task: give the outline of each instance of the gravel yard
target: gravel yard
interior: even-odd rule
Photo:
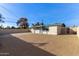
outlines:
[[[24,33],[17,33],[15,34],[8,34],[0,36],[0,43],[2,44],[0,48],[0,55],[9,55],[16,56],[14,55],[19,56],[59,56],[68,55],[66,56],[72,55],[70,56],[75,55],[77,55],[75,56],[79,55],[79,40],[76,35],[46,35],[38,34]]]

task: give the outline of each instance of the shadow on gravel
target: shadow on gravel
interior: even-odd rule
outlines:
[[[52,54],[46,51],[44,51],[44,50],[37,47],[31,44],[37,44],[39,43],[29,43],[15,37],[12,37],[14,36],[7,34],[9,35],[4,35],[0,37],[0,38],[2,45],[1,47],[3,48],[0,48],[0,55],[5,56],[57,56],[54,54]],[[47,44],[45,43],[41,43],[43,44],[39,44],[41,45]]]

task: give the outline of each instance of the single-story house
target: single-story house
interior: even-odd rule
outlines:
[[[45,26],[39,25],[37,25],[33,27],[32,26],[31,31],[32,33],[41,34],[47,34],[48,30]]]
[[[44,28],[41,26],[36,26],[32,28],[31,29],[32,33],[45,34],[60,35],[65,34],[76,34],[77,30],[77,27],[64,27],[66,26],[62,23],[55,23],[55,24],[47,26],[46,27],[44,26],[46,28]]]

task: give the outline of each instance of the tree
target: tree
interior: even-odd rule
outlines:
[[[17,22],[17,26],[18,24],[20,28],[25,28],[23,29],[28,28],[29,28],[28,19],[26,18],[20,18]]]
[[[38,26],[42,25],[43,27],[44,23],[42,22],[43,23],[38,22],[35,24],[31,24],[34,26]]]
[[[3,29],[4,28],[3,25],[0,25],[0,29]]]
[[[63,23],[62,22],[62,27],[66,27],[67,26]]]
[[[48,30],[48,29],[42,21],[42,23],[38,22],[36,24],[32,24],[32,27],[35,29],[47,30]]]
[[[36,26],[39,26],[41,24],[38,22],[37,21]]]
[[[74,27],[78,27],[75,25],[71,26]]]
[[[1,13],[0,16],[0,22],[3,23],[5,22],[1,19],[5,19],[2,15]]]
[[[43,21],[41,24],[42,25],[44,25]]]
[[[12,25],[11,29],[15,29],[14,25],[13,27]]]
[[[10,29],[12,27],[8,26],[7,25],[6,29]]]

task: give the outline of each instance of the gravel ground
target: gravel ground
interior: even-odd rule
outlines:
[[[1,41],[0,50],[0,55],[4,55],[17,56],[70,56],[75,55],[75,56],[79,55],[79,40],[77,36],[75,35],[48,35],[38,34],[24,33],[18,33],[16,34],[8,34],[0,36],[0,43]]]

